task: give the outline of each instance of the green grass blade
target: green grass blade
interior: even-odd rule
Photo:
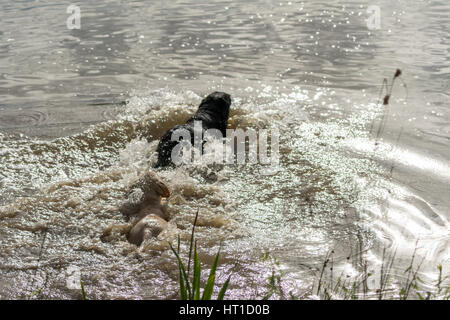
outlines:
[[[193,284],[193,295],[194,293],[193,299],[196,300],[200,300],[200,288],[201,268],[200,263],[199,261],[197,251],[197,246],[195,242],[194,251],[194,265]]]
[[[212,295],[215,281],[215,274],[209,276],[207,283],[204,289],[203,295],[202,296],[202,300],[211,300]]]
[[[229,284],[231,276],[230,275],[223,285],[218,295],[217,300],[223,300],[225,294]]]
[[[189,279],[187,276],[185,268],[179,255],[175,250],[171,244],[169,243],[170,248],[175,255],[178,261],[180,272],[184,279],[184,283],[186,284],[187,292],[190,299],[192,295],[192,293],[191,288],[189,283]],[[181,285],[181,282],[180,283]]]
[[[185,284],[184,278],[182,274],[181,268],[180,267],[179,274],[180,290],[180,294],[181,300],[187,300],[188,294],[184,282]]]
[[[187,275],[189,276],[190,272],[191,261],[193,244],[194,244],[194,239],[195,229],[198,217],[199,210],[198,208],[194,219],[191,235],[189,252],[188,265]]]
[[[81,291],[81,299],[83,300],[87,300],[86,298],[86,294],[84,289],[84,285],[82,281],[80,279]]]
[[[211,298],[215,281],[215,275],[219,257],[220,251],[220,247],[219,250],[215,258],[213,265],[212,265],[208,279],[203,293],[202,300],[211,300]]]
[[[41,294],[42,290],[43,289],[38,289],[34,291],[31,293],[32,294],[28,296],[28,298],[32,298],[33,296],[37,296]]]
[[[170,242],[169,244],[170,248],[177,258],[179,270],[180,299],[200,300],[200,293],[201,287],[200,288],[201,276],[201,266],[198,255],[197,248],[197,243],[194,238],[196,225],[198,216],[198,210],[197,210],[194,221],[191,235],[187,270],[180,257],[180,237],[178,237],[177,245],[177,249],[176,251]],[[202,295],[201,300],[211,300],[214,289],[216,273],[220,252],[220,247],[212,266]],[[218,295],[219,300],[223,299],[228,287],[231,276],[230,276],[223,285]],[[193,260],[193,269],[192,282],[189,280],[191,279],[190,274],[191,260]]]
[[[185,283],[182,272],[181,268],[179,268],[179,276],[180,292],[180,296],[181,300],[187,300],[188,296],[188,294],[186,288]],[[180,251],[180,245],[181,239],[180,241],[180,236],[178,236],[177,241],[177,252],[179,255]]]

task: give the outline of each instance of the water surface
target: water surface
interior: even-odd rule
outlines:
[[[25,298],[40,290],[33,298],[79,298],[79,291],[66,288],[67,268],[78,267],[90,298],[162,299],[177,298],[177,265],[166,244],[181,235],[185,250],[196,209],[200,208],[198,236],[202,262],[208,266],[222,243],[222,258],[218,281],[223,283],[228,273],[233,273],[229,298],[261,298],[267,293],[266,282],[273,268],[282,275],[284,292],[307,298],[318,278],[326,255],[332,251],[335,271],[357,279],[362,270],[361,257],[369,262],[369,269],[377,275],[384,256],[395,254],[397,262],[391,272],[396,286],[401,284],[415,248],[426,287],[432,285],[438,263],[449,270],[450,166],[449,54],[450,6],[444,1],[246,1],[157,1],[77,2],[81,10],[81,29],[68,29],[66,25],[68,1],[0,1],[0,185],[1,299]],[[130,224],[117,210],[129,181],[151,165],[158,137],[175,124],[189,118],[205,95],[215,90],[224,90],[233,96],[230,128],[277,128],[280,132],[280,171],[273,176],[261,175],[261,165],[210,167],[198,164],[158,173],[173,192],[169,202],[171,216],[170,229],[148,248],[136,249],[120,231]],[[391,79],[397,67],[404,73],[396,82],[388,108],[377,104],[383,78]],[[367,26],[367,6],[380,6],[381,28],[373,31]],[[278,267],[263,258],[266,252],[279,261]],[[374,277],[369,289],[378,289],[378,278]]]

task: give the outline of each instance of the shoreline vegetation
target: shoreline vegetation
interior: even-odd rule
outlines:
[[[334,274],[333,250],[327,253],[325,260],[320,271],[320,276],[309,291],[298,297],[291,292],[286,293],[282,286],[283,276],[280,270],[278,260],[267,252],[262,255],[261,260],[270,262],[272,266],[271,274],[267,279],[266,292],[262,300],[274,299],[287,300],[364,300],[368,299],[373,300],[450,300],[450,276],[445,275],[441,263],[437,267],[437,280],[433,282],[433,288],[427,290],[422,287],[426,283],[420,276],[420,270],[424,261],[416,262],[417,245],[413,253],[409,265],[404,271],[406,278],[402,283],[395,286],[391,275],[396,259],[396,252],[389,255],[383,248],[382,261],[379,272],[369,271],[369,264],[362,254],[358,255],[358,264],[361,269],[361,273],[357,278],[352,278],[342,272],[337,278]],[[178,237],[177,251],[170,243],[170,247],[178,262],[179,272],[179,287],[181,300],[211,300],[215,284],[216,272],[220,250],[217,254],[210,270],[208,279],[203,290],[203,295],[200,297],[201,268],[197,253],[197,243],[195,239],[195,230],[198,214],[197,210],[194,220],[189,247],[189,252],[187,269],[180,256],[180,241]],[[227,291],[232,275],[230,274],[220,290],[216,300],[223,300]],[[369,280],[378,282],[378,288],[370,290]],[[194,269],[193,275],[190,277],[190,271],[192,256]]]
[[[180,237],[178,237],[177,250],[173,248],[172,244],[169,243],[170,248],[176,257],[178,262],[179,272],[179,282],[180,296],[181,300],[212,300],[212,296],[215,285],[216,271],[217,266],[220,253],[220,248],[214,260],[212,267],[211,267],[208,279],[203,290],[203,294],[200,296],[201,282],[201,266],[197,252],[197,242],[194,237],[196,224],[197,222],[199,210],[197,209],[192,229],[189,251],[189,257],[187,267],[187,269],[180,256]],[[217,300],[223,300],[229,284],[231,276],[229,276],[218,293]],[[191,259],[193,258],[193,274],[191,279],[190,275]],[[192,248],[194,252],[192,257]]]

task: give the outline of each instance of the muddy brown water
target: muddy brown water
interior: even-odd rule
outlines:
[[[333,250],[334,279],[340,275],[358,280],[362,273],[361,256],[375,274],[368,287],[375,293],[383,256],[396,254],[390,289],[402,286],[414,250],[417,262],[423,261],[421,271],[425,289],[433,287],[438,263],[449,273],[450,154],[449,67],[449,5],[443,1],[379,1],[375,4],[355,1],[255,1],[239,2],[217,1],[130,1],[124,4],[81,2],[81,29],[67,30],[67,4],[49,0],[36,2],[1,2],[0,21],[0,273],[0,299],[79,299],[80,291],[67,284],[77,269],[90,299],[177,299],[177,264],[167,245],[180,237],[186,253],[194,215],[199,208],[198,238],[200,259],[205,268],[209,266],[221,244],[222,248],[217,282],[221,283],[233,273],[228,298],[259,299],[267,293],[267,279],[274,270],[281,275],[283,292],[300,297],[311,297],[327,253]],[[195,110],[203,96],[217,89],[229,92],[233,98],[230,128],[278,129],[280,133],[280,165],[278,173],[264,176],[261,164],[213,166],[195,164],[157,173],[171,190],[169,229],[143,249],[127,243],[124,231],[131,222],[116,210],[130,181],[153,164],[157,138],[170,127],[187,119]],[[385,77],[390,79],[398,67],[404,75],[396,82],[388,108],[377,104],[381,82]],[[379,5],[381,22],[380,29],[369,29],[367,6]],[[278,264],[264,258],[267,252]]]

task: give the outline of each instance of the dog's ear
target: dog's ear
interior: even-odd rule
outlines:
[[[167,186],[162,182],[158,180],[157,180],[155,184],[155,191],[162,197],[166,197],[166,198],[170,196],[170,192]]]
[[[139,188],[145,193],[150,192],[148,191],[153,190],[155,192],[160,196],[165,197],[169,197],[170,193],[168,188],[157,176],[154,171],[148,171],[139,178],[138,181],[130,188]]]

